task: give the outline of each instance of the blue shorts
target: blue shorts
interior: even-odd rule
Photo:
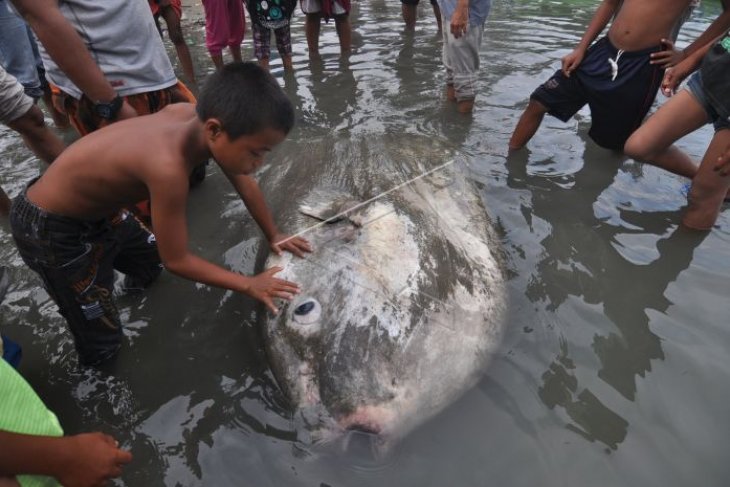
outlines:
[[[591,109],[592,123],[589,135],[596,143],[604,148],[621,151],[627,139],[640,125],[648,112],[655,98],[663,76],[663,69],[649,63],[651,53],[659,51],[660,46],[640,51],[622,52],[618,58],[619,52],[610,42],[607,37],[603,37],[590,47],[578,69],[568,78],[559,70],[546,82],[537,88],[530,97],[548,108],[548,113],[565,122],[587,103]],[[609,59],[616,62],[618,68],[614,80],[611,63]]]
[[[705,110],[708,116],[708,123],[712,123],[716,131],[724,129],[730,128],[730,121],[720,116],[717,110],[711,104],[706,96],[703,88],[701,75],[699,69],[690,78],[686,88],[695,98]]]

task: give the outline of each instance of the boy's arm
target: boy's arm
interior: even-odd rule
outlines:
[[[253,177],[245,175],[239,175],[233,176],[226,174],[227,177],[239,194],[248,210],[263,232],[270,244],[271,249],[279,256],[283,250],[287,250],[300,257],[304,257],[304,252],[311,252],[311,247],[308,241],[300,237],[291,237],[278,231],[272,215],[267,206],[262,192],[256,181]]]
[[[58,5],[58,0],[11,0],[19,12],[31,26],[49,55],[58,66],[79,89],[93,102],[110,102],[118,95],[93,59],[84,42],[74,28],[62,14]],[[137,116],[135,110],[125,101],[118,113],[116,120]]]
[[[273,302],[273,298],[291,299],[299,290],[297,285],[291,282],[273,277],[283,268],[277,267],[271,268],[253,277],[248,277],[225,269],[193,254],[188,249],[188,236],[185,212],[188,192],[188,183],[186,175],[178,176],[174,175],[150,184],[151,211],[158,251],[164,267],[171,272],[190,280],[243,293],[261,301],[275,314],[279,312]]]
[[[562,70],[565,76],[570,77],[571,73],[580,65],[587,50],[598,35],[602,32],[616,12],[620,4],[620,0],[603,0],[599,6],[578,45],[573,52],[562,58]]]
[[[730,0],[725,0],[722,2],[723,8],[723,13],[718,16],[699,37],[683,50],[685,58],[690,56],[698,50],[703,48],[708,44],[712,45],[715,41],[715,39],[724,34],[730,29]]]
[[[131,461],[132,457],[129,452],[119,449],[113,437],[100,433],[92,433],[63,437],[56,437],[29,435],[0,431],[0,477],[26,474],[33,475],[43,475],[53,477],[66,487],[89,487],[97,485],[121,474],[121,467]]]

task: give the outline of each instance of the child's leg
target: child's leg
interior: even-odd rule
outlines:
[[[253,29],[253,34],[254,54],[260,65],[266,69],[269,70],[270,45],[271,30],[254,22],[252,25]]]
[[[700,103],[686,90],[682,90],[668,101],[640,127],[633,133],[624,146],[624,151],[629,157],[655,165],[676,174],[690,178],[694,177],[697,171],[696,167],[688,156],[672,145],[677,140],[700,127],[708,122],[708,115]]]
[[[348,53],[351,49],[351,25],[349,19],[349,14],[344,14],[340,15],[335,15],[335,25],[339,40],[341,51],[344,54]]]
[[[274,31],[278,50],[281,57],[284,68],[289,71],[293,70],[292,59],[292,51],[290,30],[290,26],[288,24]]]
[[[139,290],[143,289],[153,282],[162,271],[162,267],[154,235],[133,214],[125,212],[114,219],[113,223],[115,237],[119,245],[119,250],[113,262],[114,268],[126,275],[125,286],[126,290]]]
[[[401,1],[402,10],[402,14],[406,29],[414,29],[416,24],[418,0],[409,0],[403,1]]]
[[[545,115],[549,111],[548,108],[534,98],[530,98],[528,105],[519,120],[517,125],[514,130],[509,142],[509,150],[512,151],[520,149],[528,143],[538,130]]]
[[[320,11],[315,13],[310,13],[306,14],[305,27],[305,32],[310,56],[315,56],[319,54],[319,50],[318,50],[320,30],[321,20],[321,15]]]
[[[205,14],[206,46],[213,62],[218,70],[223,67],[222,49],[227,45],[228,39],[228,29],[227,10],[224,4],[219,0],[202,0]]]
[[[730,186],[730,175],[722,175],[713,169],[719,158],[730,149],[730,128],[724,128],[716,132],[704,156],[697,173],[692,182],[688,200],[689,205],[682,221],[684,225],[690,228],[701,230],[710,229],[714,224],[720,211],[721,206]]]
[[[228,44],[232,57],[235,62],[242,62],[241,45],[243,41],[245,32],[245,16],[242,0],[228,0],[228,31],[229,33]]]
[[[172,5],[161,7],[161,14],[165,20],[168,29],[168,33],[170,40],[174,45],[183,71],[188,81],[192,87],[197,87],[191,56],[183,35],[180,20],[180,15]]]

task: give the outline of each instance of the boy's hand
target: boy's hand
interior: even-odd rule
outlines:
[[[569,54],[563,57],[561,61],[563,66],[561,68],[563,73],[566,77],[570,77],[572,73],[578,68],[581,63],[583,59],[585,54],[585,50],[579,47]]]
[[[110,436],[97,432],[76,435],[64,438],[68,441],[68,457],[56,479],[65,487],[95,487],[106,484],[108,480],[121,475],[121,466],[132,461],[132,455],[127,451],[119,449],[116,441]]]
[[[273,302],[273,298],[279,298],[288,300],[292,299],[294,295],[300,292],[299,286],[292,282],[280,279],[273,276],[284,269],[281,267],[272,267],[251,278],[245,292],[252,297],[261,301],[266,305],[273,314],[278,314],[278,309]]]
[[[679,64],[666,70],[661,85],[661,90],[665,97],[670,97],[676,93],[677,88],[681,83],[692,71],[685,66],[686,63],[679,63]]]
[[[719,157],[717,162],[713,169],[714,171],[719,173],[720,176],[725,177],[730,175],[730,145],[728,145],[725,150],[723,154]]]
[[[684,51],[675,49],[674,44],[671,40],[666,39],[662,39],[661,44],[666,47],[664,50],[650,54],[650,64],[659,66],[666,69],[670,67],[675,66],[685,59]]]
[[[287,235],[277,233],[270,239],[270,247],[272,251],[278,255],[281,255],[283,251],[288,251],[301,258],[304,258],[304,252],[311,252],[312,250],[311,244],[305,239],[301,237],[291,237]]]

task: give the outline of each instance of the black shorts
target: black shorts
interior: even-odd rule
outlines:
[[[420,0],[401,0],[401,3],[404,5],[418,5]],[[430,0],[430,3],[433,5],[437,5],[437,0]]]
[[[548,113],[563,121],[567,121],[587,103],[591,109],[592,124],[589,135],[596,143],[604,148],[621,151],[630,135],[641,125],[655,98],[663,76],[663,69],[650,63],[650,54],[661,50],[660,46],[640,51],[622,52],[617,63],[618,69],[614,81],[610,59],[615,61],[618,55],[618,51],[605,36],[592,45],[579,67],[569,79],[559,70],[546,82],[537,88],[530,97],[548,107]]]
[[[11,230],[20,254],[26,264],[39,274],[47,291],[68,323],[82,364],[97,364],[115,355],[120,346],[123,335],[119,315],[113,298],[115,269],[127,275],[135,286],[143,287],[155,279],[162,270],[154,235],[131,214],[125,211],[112,218],[93,221],[85,221],[49,213],[30,202],[23,191],[14,201],[10,216]]]

